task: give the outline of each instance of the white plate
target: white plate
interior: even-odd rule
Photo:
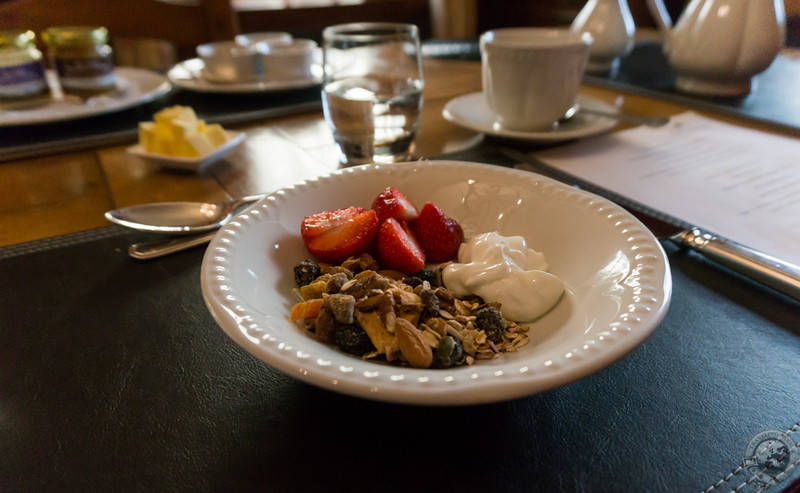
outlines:
[[[375,400],[428,405],[463,405],[514,399],[572,382],[609,365],[642,343],[660,322],[667,309],[671,292],[671,277],[666,257],[658,241],[638,220],[610,201],[532,173],[492,165],[447,161],[356,166],[276,192],[233,219],[219,231],[205,254],[201,271],[202,290],[207,307],[226,334],[257,358],[293,377],[333,391]],[[309,256],[299,235],[302,217],[323,210],[354,205],[369,207],[375,195],[388,185],[401,189],[417,204],[434,200],[445,212],[459,220],[467,236],[497,229],[502,235],[524,235],[530,247],[544,252],[552,272],[565,282],[568,290],[553,310],[530,325],[530,343],[515,353],[507,353],[496,359],[445,370],[407,368],[356,358],[314,340],[289,320],[289,310],[296,301],[294,294],[293,265]]]
[[[210,93],[249,93],[278,91],[311,87],[321,82],[321,67],[314,65],[312,69],[313,76],[309,78],[280,81],[261,81],[230,83],[219,83],[211,82],[201,76],[204,65],[202,59],[194,58],[179,63],[168,71],[167,76],[172,83],[178,87],[192,91]]]
[[[159,165],[166,167],[194,171],[199,171],[207,167],[216,162],[226,155],[245,140],[246,136],[245,132],[239,132],[227,130],[226,133],[229,139],[226,143],[216,149],[209,154],[195,158],[190,158],[169,156],[147,152],[138,144],[127,148],[128,153],[141,157]]]
[[[520,131],[505,129],[496,124],[496,116],[489,106],[482,92],[475,92],[454,99],[448,102],[443,111],[443,116],[449,121],[475,131],[499,137],[537,142],[555,142],[587,137],[607,132],[616,125],[617,119],[609,117],[585,114],[579,110],[572,118],[560,124],[552,130],[546,131]],[[614,114],[616,110],[605,102],[579,94],[576,103],[581,107],[602,111]]]
[[[118,90],[106,95],[101,95],[87,99],[85,102],[74,102],[77,98],[64,98],[61,94],[57,84],[51,83],[51,87],[55,88],[53,97],[47,104],[23,110],[0,110],[0,126],[11,126],[37,124],[82,118],[123,110],[135,106],[147,103],[169,92],[171,88],[169,81],[163,76],[155,72],[143,69],[128,67],[117,67],[115,71]],[[54,80],[54,75],[48,71],[48,79]]]

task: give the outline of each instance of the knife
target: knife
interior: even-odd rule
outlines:
[[[589,191],[613,201],[624,208],[640,221],[660,240],[666,240],[699,253],[707,258],[788,296],[796,300],[800,300],[800,266],[782,260],[728,239],[716,235],[659,211],[549,166],[533,156],[511,149],[501,149],[502,153],[518,162],[514,167],[548,176],[571,186]]]

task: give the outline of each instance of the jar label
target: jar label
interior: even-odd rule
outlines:
[[[5,98],[16,98],[42,94],[48,90],[48,87],[43,68],[40,62],[35,61],[18,65],[10,66],[0,67],[0,97]]]
[[[102,89],[110,87],[115,84],[114,65],[111,57],[91,57],[89,58],[60,58],[55,60],[55,64],[61,85],[66,89]]]

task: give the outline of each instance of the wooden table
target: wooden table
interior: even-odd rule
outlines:
[[[0,246],[13,244],[106,226],[103,214],[106,210],[152,201],[216,201],[249,194],[270,192],[311,177],[327,173],[338,168],[337,152],[330,132],[320,112],[256,122],[236,129],[246,130],[249,136],[246,142],[227,158],[201,173],[181,173],[159,168],[125,152],[126,145],[4,163],[0,164],[0,182],[3,192],[0,202]],[[479,62],[425,59],[424,107],[414,154],[420,157],[433,156],[467,148],[481,142],[481,135],[446,121],[441,114],[445,103],[457,96],[481,89]],[[584,85],[581,93],[609,102],[620,100],[622,111],[647,115],[673,115],[687,109],[681,106],[645,97]],[[628,128],[622,123],[617,129]]]

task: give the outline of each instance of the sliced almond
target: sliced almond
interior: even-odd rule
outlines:
[[[405,319],[398,318],[395,323],[395,327],[398,345],[402,354],[411,365],[416,368],[429,368],[433,362],[433,354],[430,346],[421,331]]]

